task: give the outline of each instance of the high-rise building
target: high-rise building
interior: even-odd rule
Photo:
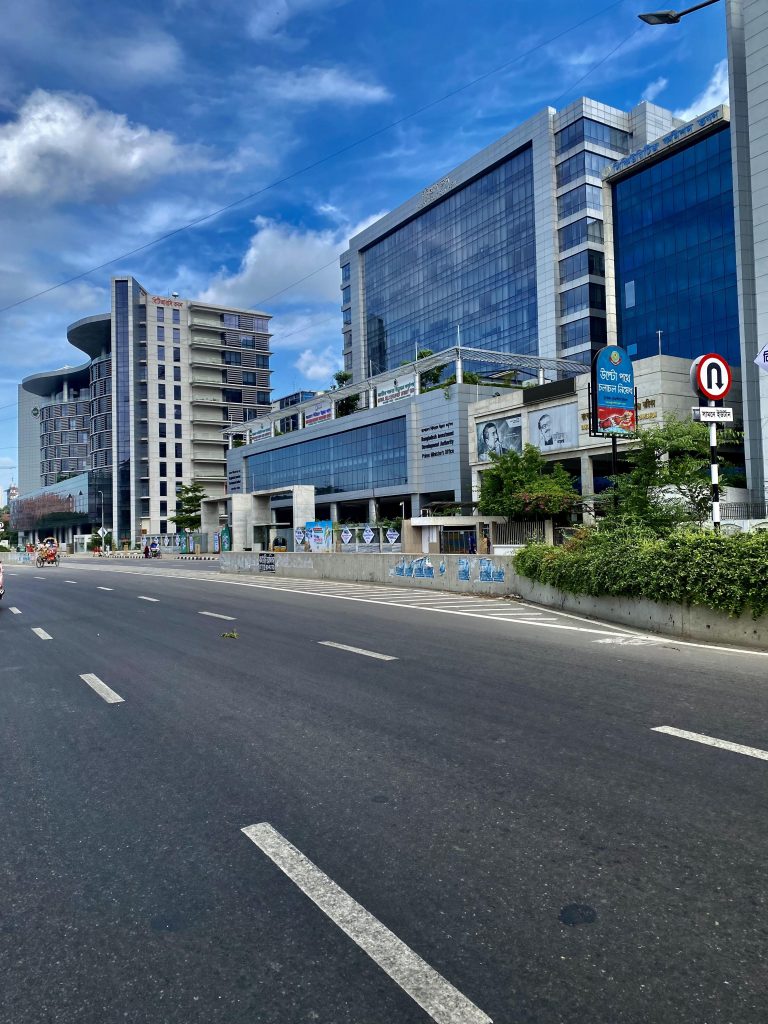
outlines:
[[[211,498],[226,493],[226,446],[221,433],[228,423],[247,421],[270,409],[269,314],[150,293],[132,277],[115,277],[111,283],[111,311],[82,319],[68,327],[68,341],[89,357],[81,366],[26,377],[19,387],[20,494],[14,506],[26,529],[42,530],[57,520],[71,531],[103,522],[117,541],[135,543],[142,534],[175,532],[169,517],[174,515],[179,485],[199,482]],[[24,514],[25,503],[44,512],[43,518]],[[65,518],[51,519],[50,507],[71,504],[59,510]]]
[[[668,111],[644,102],[628,113],[582,97],[559,112],[549,107],[465,162],[353,238],[340,259],[345,369],[358,381],[412,361],[420,350],[439,351],[453,345],[546,358],[565,357],[588,363],[594,349],[606,343],[606,311],[602,195],[602,169],[681,124]]]
[[[691,359],[715,350],[736,367],[741,364],[737,286],[729,108],[720,106],[675,129],[608,168],[604,174],[606,189],[604,200],[607,282],[608,333],[636,359],[661,354]]]

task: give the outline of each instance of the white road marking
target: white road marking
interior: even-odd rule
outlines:
[[[124,702],[124,699],[121,697],[94,674],[86,673],[79,676],[86,683],[100,696],[108,703],[115,703]]]
[[[228,621],[236,621],[235,617],[207,611],[199,611],[198,614]]]
[[[20,609],[12,605],[9,609],[12,614],[16,615],[21,614],[21,613]]]
[[[47,633],[46,631],[39,627],[33,627],[32,632],[36,634],[40,639],[45,640],[53,640],[52,636]]]
[[[330,641],[318,641],[320,645],[326,646],[358,654],[380,660],[387,661],[398,660],[398,658],[393,656],[387,655],[356,647]]]
[[[245,835],[289,877],[298,887],[420,1006],[439,1024],[492,1024],[491,1019],[421,958],[384,925],[351,897],[268,823],[261,823],[241,829]]]
[[[768,760],[768,751],[727,741],[688,731],[666,726],[654,727],[651,731],[657,732],[681,738],[759,759]]]
[[[158,603],[159,599],[154,598],[146,596],[141,596],[141,594],[138,598],[138,599],[150,602]]]
[[[635,636],[629,635],[621,635],[592,641],[593,643],[604,644],[612,644],[624,646],[656,646],[664,642],[663,638],[650,637],[639,635]]]
[[[76,584],[77,582],[78,581],[68,580],[67,580],[62,581],[68,584]]]
[[[104,591],[113,591],[113,588],[106,587],[102,586],[98,586],[97,589]]]
[[[35,576],[34,579],[39,580],[43,580],[47,578],[45,577],[39,576]]]

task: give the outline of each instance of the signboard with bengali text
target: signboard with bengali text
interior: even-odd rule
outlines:
[[[592,401],[592,429],[595,434],[607,436],[624,436],[633,434],[637,431],[635,396],[634,369],[628,353],[620,346],[605,346],[595,354],[592,364],[591,395]]]

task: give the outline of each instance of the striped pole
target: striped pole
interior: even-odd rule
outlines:
[[[719,471],[717,447],[717,426],[715,422],[711,422],[709,426],[710,438],[711,473],[711,487],[712,515],[713,529],[715,533],[720,533],[720,507],[719,484]],[[715,408],[715,401],[709,401],[709,406]]]

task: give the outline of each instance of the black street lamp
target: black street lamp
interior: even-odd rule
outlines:
[[[679,12],[672,10],[666,10],[640,14],[638,15],[639,19],[650,25],[664,25],[677,24],[685,16],[691,13],[719,2],[719,0],[702,0],[704,1]]]

